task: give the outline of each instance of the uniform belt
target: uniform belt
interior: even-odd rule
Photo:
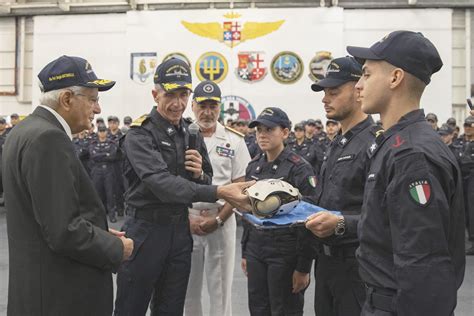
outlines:
[[[174,214],[164,214],[159,210],[135,210],[133,213],[133,217],[157,224],[172,224],[183,223],[188,221],[188,215],[186,211],[179,211]]]
[[[367,298],[368,303],[372,308],[388,312],[396,313],[396,291],[394,290],[385,289],[376,287],[366,284]]]
[[[320,254],[322,254],[331,257],[341,257],[339,258],[355,257],[355,253],[358,246],[331,246],[324,244],[323,243],[321,248],[320,246]]]
[[[296,232],[295,228],[291,227],[280,228],[274,229],[258,229],[253,227],[250,229],[250,233],[253,234],[261,236],[273,237],[280,236],[291,235],[295,233]]]

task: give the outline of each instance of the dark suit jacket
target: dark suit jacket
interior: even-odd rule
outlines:
[[[8,315],[17,316],[38,315],[111,315],[113,304],[113,288],[111,271],[120,265],[123,253],[122,241],[106,231],[108,229],[104,208],[85,170],[76,155],[73,145],[58,120],[46,109],[38,107],[35,111],[11,131],[4,146],[2,164],[5,202],[7,211],[7,223],[9,246],[9,274]]]

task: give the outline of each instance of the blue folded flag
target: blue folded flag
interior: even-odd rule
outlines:
[[[323,211],[327,211],[327,210],[318,206],[302,201],[293,209],[290,213],[281,215],[276,215],[270,218],[259,218],[250,213],[245,213],[242,215],[244,219],[253,224],[262,228],[275,228],[285,226],[303,225],[309,215]],[[334,214],[340,215],[341,213],[338,211],[328,211]]]

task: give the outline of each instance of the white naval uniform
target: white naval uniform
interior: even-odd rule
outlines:
[[[232,315],[231,294],[235,256],[236,238],[236,225],[235,214],[225,221],[224,226],[218,228],[210,234],[203,236],[193,235],[194,245],[192,255],[191,269],[185,303],[185,315],[190,316],[199,316],[203,315],[201,300],[201,296],[203,285],[203,276],[205,272],[210,300],[210,316],[228,316]],[[212,185],[225,185],[240,177],[244,177],[247,166],[251,159],[243,137],[239,133],[229,129],[217,123],[216,132],[210,137],[204,138],[213,170]],[[224,205],[224,200],[220,200],[215,203],[193,203],[193,208],[189,210],[191,216],[201,214],[201,210],[206,210],[209,217],[216,218],[219,209]]]

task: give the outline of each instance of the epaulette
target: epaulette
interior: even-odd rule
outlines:
[[[143,123],[147,118],[148,117],[146,113],[145,115],[140,116],[140,117],[133,121],[131,125],[130,126],[130,127],[134,127],[141,126]]]
[[[228,130],[233,133],[238,135],[239,136],[244,137],[246,136],[242,133],[234,129],[227,126],[225,126],[225,129]]]
[[[261,157],[263,153],[259,153],[255,155],[251,160],[251,162],[258,161]]]
[[[398,133],[392,136],[386,142],[389,147],[390,145],[390,148],[394,157],[399,156],[404,156],[404,155],[413,151],[413,146],[411,142],[410,143],[409,135],[400,135],[400,133]]]
[[[287,159],[297,165],[303,162],[303,159],[298,155],[294,153],[291,153],[289,154]]]

